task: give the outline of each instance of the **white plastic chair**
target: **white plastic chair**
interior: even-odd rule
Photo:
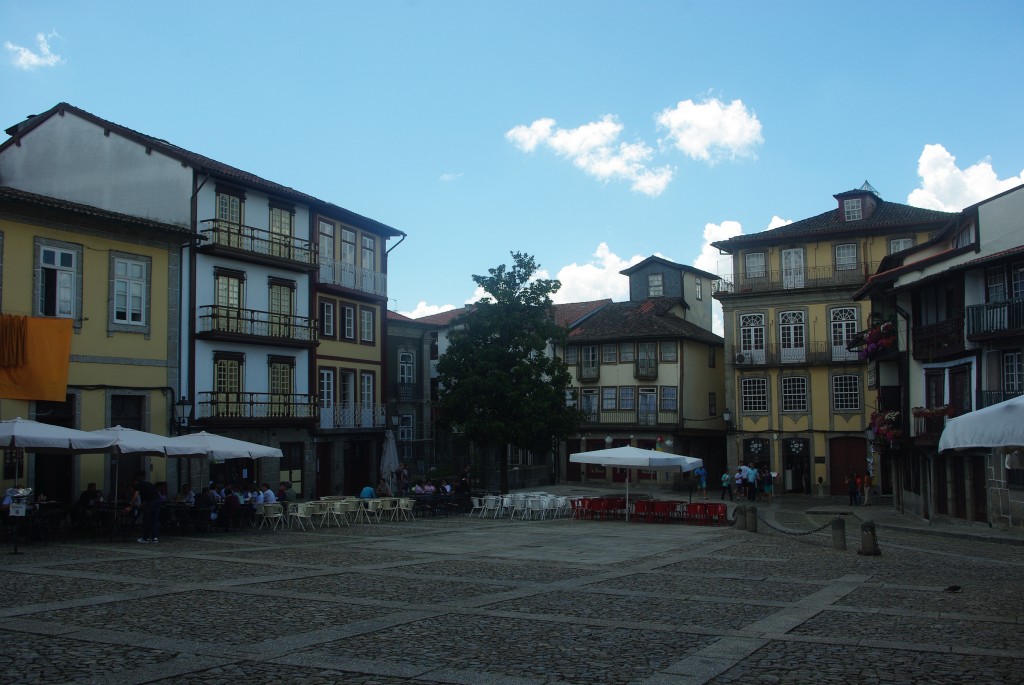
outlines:
[[[305,503],[295,503],[290,505],[288,513],[288,525],[290,529],[295,525],[299,526],[301,530],[305,531],[307,522],[312,530],[313,524],[309,505]]]

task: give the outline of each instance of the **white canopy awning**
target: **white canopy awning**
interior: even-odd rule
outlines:
[[[980,449],[1024,446],[1024,396],[1019,396],[954,418],[947,422],[941,435],[939,445],[939,451],[950,450]]]

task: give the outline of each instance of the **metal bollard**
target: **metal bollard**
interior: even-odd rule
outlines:
[[[857,554],[874,556],[881,554],[877,544],[875,523],[871,520],[865,520],[861,526],[861,548]]]
[[[738,530],[746,530],[746,506],[741,504],[735,507],[734,514],[735,528]]]
[[[748,506],[746,510],[746,530],[749,532],[756,533],[758,524],[757,521],[757,506]]]
[[[832,519],[832,546],[834,550],[843,551],[847,549],[845,524],[845,520],[842,518],[837,516]]]

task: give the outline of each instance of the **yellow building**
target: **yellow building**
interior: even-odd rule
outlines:
[[[90,431],[115,425],[164,434],[170,429],[177,379],[180,247],[189,240],[189,228],[129,216],[0,186],[0,240],[2,244],[2,313],[23,316],[69,318],[73,324],[66,400],[62,402],[0,399],[0,416],[5,419],[20,417]],[[155,482],[167,480],[165,459],[124,456],[114,466],[106,454],[29,458],[25,459],[23,482],[53,499],[72,502],[90,481],[109,494],[116,479],[123,485],[130,483],[134,472],[146,468]],[[3,476],[2,489],[13,485],[14,470],[7,464]]]
[[[749,463],[768,466],[780,475],[776,487],[783,491],[846,495],[848,474],[874,472],[882,477],[873,490],[889,493],[888,470],[872,462],[866,433],[871,414],[879,404],[876,379],[869,377],[868,367],[849,346],[873,319],[867,303],[854,301],[851,296],[875,273],[882,258],[925,241],[955,215],[884,201],[867,182],[861,188],[834,195],[837,205],[827,212],[771,230],[739,236],[712,244],[732,257],[732,273],[717,282],[715,296],[723,306],[725,341],[725,404],[732,428],[727,441],[730,468]]]

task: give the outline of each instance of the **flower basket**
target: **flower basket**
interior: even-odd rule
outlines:
[[[892,411],[875,412],[871,415],[870,426],[874,432],[876,441],[891,442],[902,436],[900,413],[899,411],[891,410]]]
[[[871,359],[880,356],[897,347],[897,328],[893,321],[886,321],[864,332],[864,344],[859,353],[860,359]]]
[[[950,404],[936,407],[914,407],[911,411],[913,416],[919,418],[927,418],[950,417],[954,416],[954,409]]]

